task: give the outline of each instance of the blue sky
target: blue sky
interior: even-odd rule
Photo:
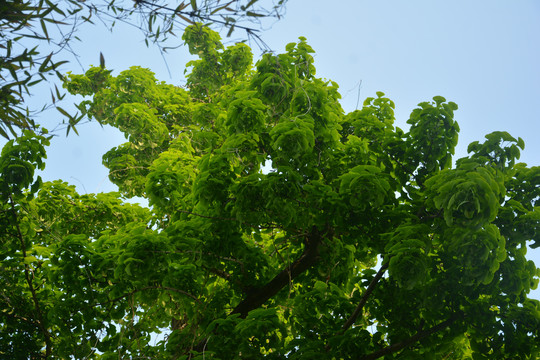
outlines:
[[[356,107],[360,82],[360,102],[381,90],[396,103],[396,125],[405,129],[408,115],[419,102],[431,100],[434,95],[441,95],[460,106],[455,116],[461,128],[456,158],[465,156],[467,145],[493,131],[504,130],[516,137],[522,137],[526,144],[521,160],[531,166],[540,166],[540,116],[538,110],[540,103],[540,0],[503,1],[499,0],[468,0],[440,1],[436,0],[386,1],[344,0],[336,1],[306,0],[289,0],[285,17],[260,33],[268,46],[277,52],[283,51],[287,43],[296,41],[299,36],[305,36],[316,52],[315,61],[317,76],[336,81],[340,86],[345,111],[353,111]],[[183,76],[184,64],[190,59],[186,48],[182,47],[166,56],[171,75],[156,48],[146,48],[141,34],[134,28],[118,27],[112,34],[99,27],[86,27],[79,35],[83,42],[74,45],[82,67],[74,61],[63,69],[80,73],[91,64],[99,65],[99,53],[103,52],[108,67],[116,73],[134,65],[148,67],[162,80],[180,85],[184,83]],[[91,123],[78,127],[80,136],[70,135],[67,139],[61,130],[48,151],[47,170],[41,175],[45,180],[62,179],[76,185],[80,193],[116,190],[107,179],[107,171],[101,164],[101,155],[112,147],[124,142],[123,136],[115,130]],[[38,120],[51,130],[61,119],[57,112],[48,112]],[[531,254],[540,266],[540,250]],[[256,45],[252,44],[256,56],[262,53]],[[49,101],[48,89],[43,100]],[[41,98],[37,94],[33,99],[39,102]],[[540,299],[540,290],[533,295]],[[67,103],[74,103],[75,99],[67,99]]]

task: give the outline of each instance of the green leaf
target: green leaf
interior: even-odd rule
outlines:
[[[100,54],[100,67],[103,71],[105,68],[105,60],[103,55],[101,51]]]
[[[44,19],[40,19],[40,23],[43,31],[48,42],[50,42],[50,38],[48,32]]]
[[[62,108],[58,106],[55,108],[63,115],[69,118],[70,119],[73,117],[66,111]]]
[[[246,4],[245,9],[248,9],[249,8],[257,2],[259,0],[251,0],[247,3],[249,4]]]
[[[265,15],[257,13],[251,11],[247,11],[246,14],[247,16],[254,17],[264,17]]]
[[[27,264],[29,264],[37,262],[39,260],[34,256],[26,256],[24,259],[24,263]]]
[[[39,68],[39,72],[42,72],[47,71],[47,66],[50,61],[53,54],[54,53],[50,53],[45,59],[42,63]]]

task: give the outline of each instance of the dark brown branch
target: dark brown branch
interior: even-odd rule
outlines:
[[[321,233],[314,226],[312,230],[307,236],[305,248],[301,256],[295,261],[284,269],[269,282],[263,286],[252,290],[243,301],[240,302],[233,310],[230,314],[240,314],[240,317],[245,318],[250,311],[258,308],[275,295],[293,279],[304,272],[318,261],[319,247],[324,236],[332,236],[326,233]],[[198,344],[188,351],[196,350],[200,353],[207,344],[209,338],[203,338]]]
[[[458,316],[455,314],[448,319],[426,330],[419,331],[414,335],[407,339],[398,343],[394,344],[374,352],[370,354],[360,358],[360,360],[373,360],[395,352],[400,351],[410,346],[418,341],[431,335],[435,333],[445,329],[451,325],[454,321],[458,319]]]
[[[385,262],[387,263],[383,264],[377,273],[368,286],[359,303],[356,308],[352,314],[343,326],[339,334],[343,334],[346,330],[352,326],[362,311],[364,306],[367,302],[367,300],[375,288],[375,287],[381,278],[388,267],[389,262]]]
[[[263,286],[254,290],[241,302],[235,307],[231,314],[240,314],[242,318],[245,318],[251,310],[258,308],[275,295],[293,279],[315,264],[318,258],[318,248],[322,240],[322,235],[315,229],[313,229],[307,240],[305,249],[301,256],[295,261],[284,269],[269,282]]]

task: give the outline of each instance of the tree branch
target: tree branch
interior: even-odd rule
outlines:
[[[352,314],[343,326],[338,334],[341,335],[349,328],[353,325],[357,318],[360,314],[362,312],[363,308],[367,302],[368,297],[370,296],[378,282],[382,277],[384,273],[388,267],[389,262],[385,262],[387,263],[383,264],[377,273],[368,286],[359,303],[356,308]]]
[[[25,263],[24,266],[25,278],[32,296],[32,300],[34,304],[35,314],[36,319],[38,327],[42,333],[44,337],[45,343],[45,358],[47,358],[51,355],[52,349],[51,335],[50,335],[44,320],[37,294],[30,276],[30,270],[29,265]],[[17,236],[20,242],[23,257],[23,261],[27,258],[26,245],[18,222],[17,213],[15,209],[15,205],[12,197],[10,194],[9,198],[11,207],[11,211],[14,218],[14,221],[17,232]]]
[[[247,317],[249,311],[253,310],[261,306],[268,300],[274,296],[293,279],[304,272],[318,261],[319,247],[324,236],[328,236],[328,232],[324,233],[320,233],[316,227],[313,227],[310,233],[307,237],[305,248],[301,256],[295,261],[284,269],[269,282],[263,286],[255,289],[248,294],[246,298],[237,305],[230,314],[240,314],[241,319]],[[195,351],[201,352],[207,344],[209,338],[205,337],[194,347],[187,352]]]
[[[241,302],[234,308],[231,314],[240,314],[242,318],[246,317],[250,311],[259,307],[275,295],[293,279],[308,269],[317,261],[319,244],[321,243],[323,234],[320,234],[318,230],[314,228],[308,237],[305,249],[300,257],[295,261],[284,269],[269,282],[263,286],[254,290]]]
[[[388,346],[358,359],[363,360],[372,360],[377,359],[384,356],[404,349],[410,346],[418,341],[431,335],[448,327],[456,320],[460,317],[456,313],[448,319],[426,330],[419,331],[414,335],[407,339],[398,343]]]

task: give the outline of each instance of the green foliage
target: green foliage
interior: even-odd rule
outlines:
[[[68,74],[64,85],[68,91],[88,97],[78,106],[82,114],[120,129],[128,142],[108,151],[102,159],[120,193],[79,195],[68,183],[35,181],[34,170],[44,166],[46,138],[28,134],[3,148],[0,162],[2,207],[0,214],[0,333],[0,356],[11,358],[70,358],[235,359],[239,358],[338,359],[535,359],[539,357],[540,302],[526,297],[538,284],[539,270],[526,256],[527,246],[539,247],[540,225],[539,199],[540,169],[516,162],[524,142],[502,131],[487,135],[485,143],[471,143],[469,156],[452,162],[459,127],[454,120],[455,104],[437,96],[412,111],[407,132],[394,126],[394,103],[380,92],[365,101],[362,109],[344,115],[336,83],[316,78],[312,49],[303,38],[287,46],[284,54],[265,54],[253,68],[250,49],[244,44],[223,47],[217,34],[198,24],[187,28],[183,39],[199,58],[189,63],[187,90],[157,81],[152,72],[135,66],[115,76],[103,66],[92,68],[82,75]],[[150,209],[124,202],[123,197],[142,196],[149,199]]]
[[[30,189],[27,195],[30,198],[37,191],[41,184],[41,178],[38,176],[34,183],[34,174],[36,169],[42,170],[45,168],[44,157],[46,159],[45,146],[49,145],[49,141],[44,137],[33,133],[29,131],[25,131],[21,136],[14,140],[10,140],[4,146],[0,155],[0,200],[4,202],[11,198],[20,197],[23,193],[25,189]]]

